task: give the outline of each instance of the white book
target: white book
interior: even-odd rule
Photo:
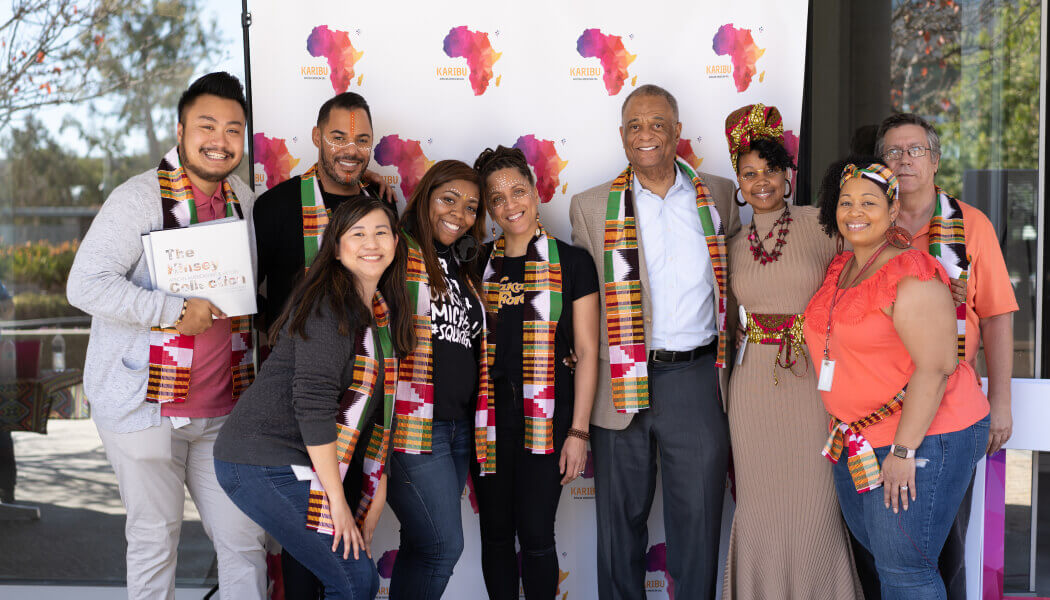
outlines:
[[[229,317],[251,315],[257,312],[255,279],[252,264],[247,221],[236,217],[201,223],[188,227],[152,232],[143,236],[144,253],[150,270],[151,282],[154,288],[176,296],[208,299]]]

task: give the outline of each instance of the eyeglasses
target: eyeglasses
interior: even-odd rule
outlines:
[[[901,159],[905,151],[899,148],[890,148],[883,153],[882,158],[886,161],[896,161]],[[916,145],[906,149],[907,154],[913,158],[919,158],[925,156],[928,151],[932,151],[932,148],[920,146]]]
[[[784,169],[779,167],[770,167],[766,169],[751,169],[740,174],[739,177],[743,182],[751,182],[758,178],[761,173],[765,172],[767,176],[774,177],[784,172]]]
[[[357,144],[349,137],[341,135],[335,135],[330,137],[327,135],[323,135],[322,138],[328,145],[338,148],[345,148],[351,146],[355,146],[359,149],[365,152],[370,152],[371,148],[371,144]]]

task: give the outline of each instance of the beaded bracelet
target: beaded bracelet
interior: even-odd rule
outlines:
[[[570,428],[567,434],[569,436],[578,438],[584,441],[589,441],[589,433],[580,429]]]
[[[187,300],[184,299],[181,311],[179,316],[172,326],[172,328],[176,328],[180,324],[184,317],[187,309]]]

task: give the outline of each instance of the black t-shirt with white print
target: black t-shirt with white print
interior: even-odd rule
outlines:
[[[480,301],[471,292],[464,273],[460,273],[460,266],[450,249],[435,240],[435,246],[440,264],[445,274],[447,289],[445,294],[438,296],[431,286],[431,305],[433,356],[434,416],[435,420],[446,420],[473,419],[477,393],[479,356],[482,331],[483,310]]]

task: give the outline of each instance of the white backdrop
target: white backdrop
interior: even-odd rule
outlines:
[[[541,219],[556,236],[569,241],[568,205],[571,195],[615,177],[626,165],[618,131],[622,100],[635,86],[653,82],[670,90],[679,100],[683,128],[680,154],[703,171],[732,177],[724,133],[724,119],[733,109],[755,102],[775,105],[783,112],[790,148],[796,148],[801,111],[807,16],[806,0],[741,0],[734,2],[563,2],[495,3],[486,1],[345,3],[337,0],[301,0],[292,7],[284,0],[249,1],[255,174],[257,193],[307,169],[318,157],[309,137],[320,105],[336,93],[349,90],[362,94],[371,106],[376,144],[371,167],[396,186],[401,204],[430,162],[453,157],[471,164],[481,149],[499,144],[521,146],[536,172],[543,202]],[[556,530],[561,573],[559,600],[595,598],[595,531],[592,472],[563,491]],[[449,598],[483,598],[477,518],[466,494],[462,506],[467,547],[445,596]],[[674,598],[664,567],[661,498],[658,490],[650,523],[648,599]],[[379,597],[385,598],[397,535],[397,522],[387,510],[376,539],[383,588]]]

